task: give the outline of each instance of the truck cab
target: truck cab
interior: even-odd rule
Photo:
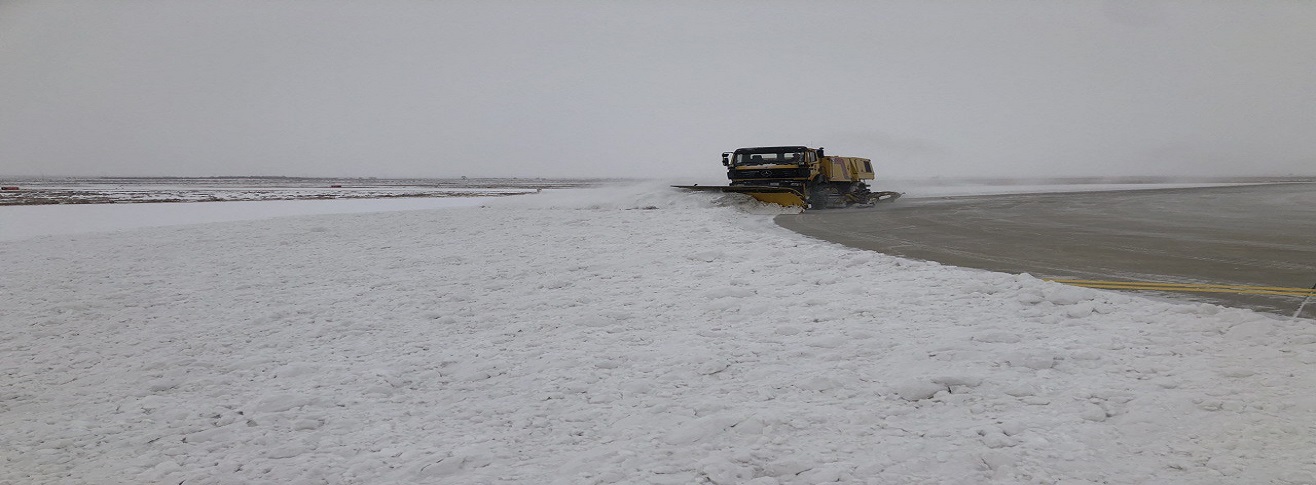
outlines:
[[[870,205],[880,200],[891,200],[900,195],[894,192],[872,193],[864,181],[875,179],[870,159],[854,157],[827,156],[823,148],[811,148],[804,146],[743,147],[722,155],[722,164],[726,167],[729,187],[677,186],[694,190],[717,190],[747,194],[761,201],[810,209],[845,207],[853,205]]]

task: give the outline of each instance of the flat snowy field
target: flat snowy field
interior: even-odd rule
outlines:
[[[20,238],[0,245],[0,483],[523,483],[804,484],[829,483],[1316,483],[1316,323],[1215,306],[1172,303],[891,257],[813,240],[773,225],[774,209],[733,196],[678,193],[663,186],[555,192],[491,200],[484,207],[312,216]]]
[[[0,207],[0,241],[16,240],[48,235],[119,231],[139,228],[236,221],[282,217],[328,214],[368,213],[478,206],[490,197],[418,197],[414,198],[311,200],[228,201],[224,202],[49,205],[32,205]]]

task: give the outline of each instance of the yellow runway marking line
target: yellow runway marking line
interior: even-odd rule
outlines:
[[[1143,282],[1129,281],[1087,280],[1061,279],[1047,279],[1050,281],[1077,286],[1102,289],[1111,289],[1153,291],[1170,291],[1220,293],[1248,294],[1303,297],[1316,296],[1316,289],[1283,287],[1240,285]]]
[[[1069,284],[1125,285],[1144,286],[1173,287],[1214,288],[1223,288],[1227,289],[1240,288],[1260,290],[1291,291],[1309,292],[1314,290],[1306,288],[1278,287],[1232,284],[1213,284],[1146,282],[1134,281],[1094,280],[1062,279],[1047,279],[1051,281]]]

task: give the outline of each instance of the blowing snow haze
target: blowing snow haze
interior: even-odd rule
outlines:
[[[882,175],[906,176],[1316,175],[1316,2],[1168,2],[1132,1],[821,2],[319,2],[305,1],[241,2],[3,2],[0,14],[0,174],[162,176],[263,175],[414,177],[499,176],[544,177],[721,177],[720,152],[742,146],[804,144],[874,159]]]

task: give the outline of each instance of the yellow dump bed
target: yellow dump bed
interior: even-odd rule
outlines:
[[[821,158],[821,171],[832,181],[844,181],[857,182],[863,180],[871,180],[875,178],[870,159],[855,157],[827,156]]]

